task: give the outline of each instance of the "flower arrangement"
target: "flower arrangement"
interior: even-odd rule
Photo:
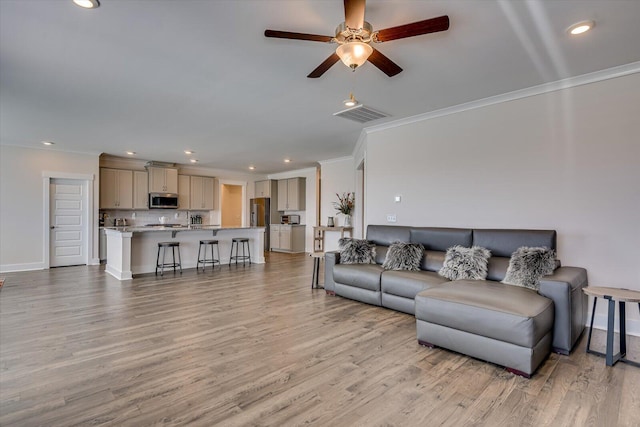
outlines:
[[[352,215],[354,207],[355,197],[355,193],[349,192],[347,193],[343,193],[342,196],[336,193],[338,200],[337,202],[332,202],[337,212],[346,215]]]

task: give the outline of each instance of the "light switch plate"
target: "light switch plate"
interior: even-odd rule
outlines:
[[[390,223],[396,223],[397,221],[396,214],[387,214],[387,222]]]

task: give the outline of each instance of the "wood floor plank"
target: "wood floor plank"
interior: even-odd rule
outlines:
[[[97,266],[71,267],[20,273],[8,273],[0,298],[0,425],[97,425],[130,426],[159,425],[225,426],[354,425],[406,426],[421,425],[467,426],[492,425],[547,426],[602,425],[637,426],[640,401],[640,369],[627,365],[605,366],[604,359],[584,353],[585,336],[571,356],[551,355],[530,380],[512,375],[500,367],[441,349],[417,345],[414,316],[327,295],[310,287],[313,260],[306,255],[268,254],[268,264],[218,268],[203,273],[185,269],[184,274],[142,275],[131,281],[119,282]],[[629,355],[640,357],[640,338],[629,339]],[[601,350],[604,344],[604,333],[595,330],[593,344]]]

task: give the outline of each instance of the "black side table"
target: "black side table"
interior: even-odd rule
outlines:
[[[619,361],[625,363],[638,367],[640,367],[640,363],[626,359],[626,317],[625,306],[626,302],[637,303],[640,313],[640,291],[616,288],[600,287],[596,287],[588,286],[582,290],[586,294],[594,297],[594,302],[592,312],[586,351],[589,353],[604,357],[606,361],[606,366],[612,366]],[[594,318],[598,297],[608,300],[608,313],[607,336],[606,353],[598,352],[590,349]],[[615,303],[617,300],[619,304],[619,314],[620,346],[619,352],[614,355],[613,351],[615,311]]]

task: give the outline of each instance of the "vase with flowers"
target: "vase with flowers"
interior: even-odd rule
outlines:
[[[336,194],[338,201],[333,203],[334,207],[338,213],[345,215],[344,224],[345,227],[351,227],[351,216],[353,212],[355,199],[355,193],[351,192],[341,194],[340,196],[337,192]]]

